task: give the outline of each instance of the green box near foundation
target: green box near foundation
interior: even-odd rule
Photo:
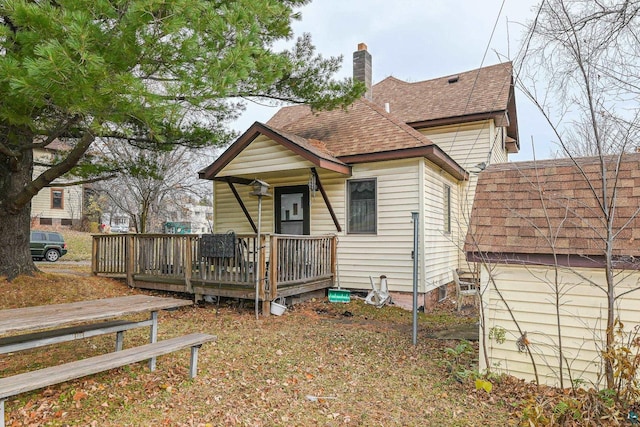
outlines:
[[[349,290],[337,289],[329,289],[328,292],[328,296],[329,302],[344,303],[349,303],[350,301],[350,292]]]

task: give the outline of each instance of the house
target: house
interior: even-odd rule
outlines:
[[[130,230],[130,220],[129,215],[122,212],[116,210],[111,212],[103,212],[101,215],[100,224],[103,231],[107,231],[115,233],[128,233]]]
[[[163,224],[163,232],[173,234],[192,234],[211,233],[213,224],[213,209],[211,205],[204,205],[189,203],[185,203],[178,209],[171,209],[166,214],[166,220]]]
[[[82,185],[67,185],[65,179],[60,178],[38,192],[31,202],[31,221],[34,226],[46,225],[71,226],[80,222],[83,214],[84,189]],[[33,172],[34,179],[47,169],[46,165],[51,164],[54,160],[57,152],[63,151],[69,148],[60,140],[55,140],[43,148],[37,148],[33,150],[35,168]]]
[[[263,232],[279,235],[338,235],[337,268],[333,283],[345,288],[367,290],[371,288],[370,278],[387,275],[389,288],[397,302],[410,295],[413,288],[413,255],[418,257],[418,289],[422,306],[438,295],[431,292],[452,282],[452,268],[462,267],[464,260],[462,249],[476,179],[474,172],[488,164],[507,161],[509,154],[518,152],[518,131],[511,63],[499,64],[436,79],[410,83],[391,76],[372,86],[372,59],[365,44],[360,44],[354,55],[354,76],[367,84],[367,94],[345,110],[316,112],[304,105],[283,107],[266,123],[255,123],[209,166],[200,173],[201,178],[213,181],[215,232],[256,233],[259,213]],[[250,183],[257,179],[269,184],[271,197],[262,199],[262,211],[258,213],[258,198],[250,195]],[[414,254],[412,212],[418,212],[418,253]]]
[[[603,162],[597,157],[494,164],[480,174],[465,247],[468,261],[482,263],[481,282],[483,289],[483,316],[486,327],[481,331],[480,360],[482,369],[487,367],[528,380],[534,380],[534,368],[530,357],[522,345],[528,343],[541,383],[558,386],[562,375],[565,387],[575,384],[595,384],[602,378],[601,351],[604,347],[607,322],[606,280],[605,276],[606,226],[601,203],[607,204],[615,196],[613,230],[616,235],[611,249],[615,268],[615,317],[619,317],[628,333],[639,325],[637,311],[640,304],[640,292],[633,292],[640,280],[640,219],[637,215],[640,203],[640,154],[624,154],[618,166],[618,156],[605,157]],[[503,343],[490,338],[497,330],[505,339]],[[606,165],[607,186],[603,185],[601,166]],[[563,348],[563,358],[559,360],[559,342]]]

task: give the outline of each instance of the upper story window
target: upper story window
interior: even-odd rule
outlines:
[[[444,227],[444,233],[451,233],[451,186],[444,184],[443,201],[443,205]]]
[[[377,225],[376,221],[377,215],[376,179],[363,179],[359,180],[351,180],[347,181],[348,210],[348,233],[359,234],[375,234],[377,230]]]
[[[63,196],[64,194],[62,189],[51,189],[51,208],[54,209],[64,209],[64,203]]]

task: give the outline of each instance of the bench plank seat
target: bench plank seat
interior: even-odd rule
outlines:
[[[38,370],[24,373],[0,379],[0,401],[4,402],[6,398],[52,385],[94,374],[166,354],[188,347],[192,347],[191,368],[190,372],[191,377],[195,377],[197,366],[197,349],[204,343],[216,340],[216,336],[200,333],[194,333],[189,335],[164,340],[153,343],[88,358]]]
[[[152,321],[148,320],[137,322],[132,322],[120,320],[110,321],[76,326],[33,333],[0,338],[0,354],[8,353],[58,343],[116,332],[121,332],[140,327],[150,326]]]

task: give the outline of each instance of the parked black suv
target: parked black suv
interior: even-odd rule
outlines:
[[[30,248],[32,259],[45,259],[50,262],[54,262],[67,253],[67,246],[62,235],[58,232],[44,231],[31,231],[30,240]]]

